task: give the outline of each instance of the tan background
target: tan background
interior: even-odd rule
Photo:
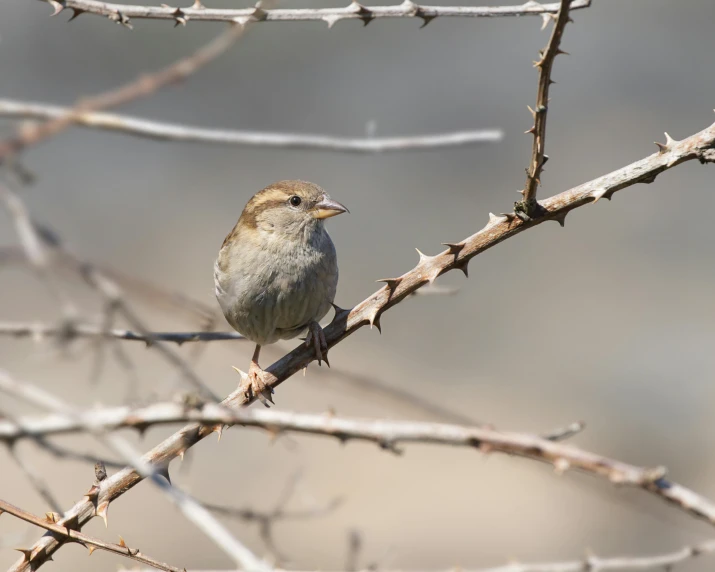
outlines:
[[[531,138],[524,136],[537,81],[531,63],[547,39],[538,18],[436,21],[421,31],[415,21],[342,22],[332,28],[312,23],[259,25],[226,56],[184,84],[125,110],[135,115],[205,126],[359,135],[373,119],[381,136],[488,127],[504,128],[504,143],[488,147],[370,156],[162,143],[76,129],[27,153],[25,162],[39,178],[25,196],[37,219],[51,224],[82,255],[214,304],[211,267],[218,247],[250,195],[273,180],[304,177],[322,185],[353,212],[328,223],[342,264],[338,304],[353,305],[377,288],[372,279],[403,273],[416,262],[415,246],[430,254],[484,226],[488,212],[508,210],[522,184]],[[660,176],[654,185],[641,185],[569,215],[565,230],[550,223],[501,245],[472,261],[469,280],[449,275],[441,283],[459,286],[458,296],[415,298],[384,315],[382,336],[365,328],[330,353],[336,370],[362,373],[503,429],[545,431],[582,418],[589,427],[574,443],[636,464],[668,466],[673,479],[715,499],[714,312],[713,169],[691,163]],[[280,525],[275,535],[291,566],[306,569],[344,567],[348,529],[360,529],[366,545],[359,564],[428,569],[496,565],[514,557],[527,561],[578,558],[588,546],[601,556],[671,550],[714,536],[714,531],[639,491],[617,489],[594,478],[571,474],[561,477],[533,462],[479,454],[470,450],[412,446],[399,458],[362,443],[342,446],[319,438],[295,437],[270,444],[266,434],[233,428],[218,445],[212,438],[196,447],[188,471],[172,466],[176,482],[202,499],[234,506],[271,507],[281,487],[296,470],[304,472],[293,508],[344,496],[346,502],[329,517]],[[593,8],[575,13],[562,45],[572,56],[557,59],[548,135],[549,162],[540,196],[551,195],[650,154],[665,130],[680,139],[713,122],[715,4],[709,0],[594,0]],[[0,9],[0,96],[58,103],[110,88],[189,53],[219,31],[220,26],[198,23],[174,30],[169,23],[137,21],[132,32],[94,16],[49,18],[49,6],[27,0],[4,0]],[[118,534],[150,555],[190,568],[228,568],[231,562],[146,483],[111,505],[108,532],[97,519],[86,530],[114,541]],[[112,363],[97,388],[88,384],[91,355],[83,344],[75,347],[76,359],[58,357],[52,346],[0,339],[0,367],[84,405],[123,403],[128,377]],[[311,368],[307,378],[292,379],[276,392],[279,408],[394,418],[431,418],[405,405],[357,392]],[[52,320],[58,317],[44,290],[16,269],[0,274],[0,320]],[[52,460],[23,445],[66,507],[83,495],[93,478],[90,466]],[[237,380],[229,365],[247,365],[251,350],[245,344],[212,344],[197,367],[219,394],[231,392]],[[48,509],[0,451],[0,497],[40,514]],[[170,394],[174,375],[158,357],[133,345],[144,393]],[[67,546],[48,567],[59,570],[114,570],[125,561]],[[139,302],[153,328],[191,329],[196,325],[150,310]],[[254,526],[230,522],[231,529],[260,554],[265,553]],[[8,517],[0,519],[0,533],[27,533],[26,545],[38,532]],[[147,450],[170,430],[150,431],[140,446]],[[15,241],[7,219],[0,219],[0,242]],[[0,550],[0,568],[16,560],[17,552]],[[705,558],[681,569],[708,570],[714,560]],[[92,298],[78,289],[77,298],[86,309]],[[0,408],[21,410],[3,396]],[[277,357],[289,343],[265,355]]]

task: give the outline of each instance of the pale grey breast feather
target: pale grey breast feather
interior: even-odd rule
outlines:
[[[281,339],[289,339],[298,335],[311,320],[318,321],[327,314],[334,299],[338,280],[337,259],[333,243],[324,228],[319,228],[304,242],[287,241],[274,236],[263,237],[262,248],[242,248],[240,267],[235,265],[236,259],[230,260],[224,273],[216,263],[214,273],[217,298],[229,323],[242,334],[258,344],[269,344]]]

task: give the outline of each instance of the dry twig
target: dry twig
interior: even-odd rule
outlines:
[[[0,500],[0,513],[5,512],[27,522],[47,530],[58,543],[63,543],[69,541],[77,542],[88,549],[90,555],[97,549],[120,555],[167,572],[184,572],[185,569],[175,567],[152,558],[142,553],[137,549],[129,548],[121,537],[119,544],[108,543],[82,533],[74,529],[71,521],[63,520],[57,512],[48,512],[45,519],[36,516],[5,501]],[[30,549],[18,549],[23,555],[23,559],[29,562],[35,559],[36,553]]]
[[[617,570],[669,570],[673,567],[698,557],[715,552],[715,541],[711,540],[696,545],[686,546],[679,550],[652,556],[626,556],[603,558],[590,554],[584,558],[579,560],[531,563],[514,562],[501,566],[473,569],[458,567],[440,572],[585,572],[601,572]],[[196,570],[188,572],[234,572],[224,570],[220,571]],[[131,570],[125,569],[118,572],[149,572],[135,569]],[[298,572],[277,569],[273,572]],[[382,572],[398,572],[383,569]],[[347,571],[351,570],[348,566]]]
[[[658,174],[684,162],[696,159],[702,163],[715,162],[715,123],[702,131],[679,142],[668,137],[666,143],[659,145],[659,152],[594,180],[546,199],[542,204],[545,215],[527,222],[521,221],[512,214],[492,215],[484,229],[460,242],[449,244],[447,250],[434,256],[420,255],[420,261],[416,267],[400,277],[386,280],[386,285],[349,311],[337,308],[334,320],[324,330],[328,346],[332,347],[366,324],[379,326],[381,314],[421,287],[433,281],[439,276],[453,269],[466,270],[470,259],[501,242],[548,220],[563,221],[567,213],[605,197],[610,199],[615,192],[639,183],[652,183]],[[690,490],[668,481],[657,473],[638,473],[639,486],[672,503],[693,515],[715,524],[715,506]],[[161,443],[145,455],[144,459],[149,463],[166,463],[213,432],[199,424],[190,424]],[[303,344],[267,368],[267,381],[270,386],[275,387],[310,363],[315,357]],[[106,480],[103,492],[108,503],[114,500],[142,480],[142,476],[129,466]],[[77,518],[80,527],[94,516],[94,504],[82,498],[67,514],[67,518]],[[57,548],[56,540],[44,536],[35,544],[36,548],[42,548],[32,566],[39,567]],[[238,389],[221,403],[227,407],[236,408],[249,402],[242,389]],[[11,568],[12,572],[25,572],[30,564],[23,560]],[[546,441],[551,446],[559,446],[552,442]]]
[[[374,19],[389,18],[417,18],[423,20],[423,26],[438,17],[501,17],[552,14],[557,12],[559,7],[557,3],[543,4],[530,0],[519,6],[476,7],[470,6],[439,6],[419,5],[407,0],[398,5],[384,6],[365,6],[355,1],[343,8],[314,8],[262,9],[213,9],[204,7],[200,2],[189,8],[176,8],[165,5],[161,7],[120,4],[115,4],[98,0],[45,0],[53,6],[55,15],[66,9],[73,9],[73,18],[85,12],[104,16],[128,27],[132,18],[169,20],[184,25],[189,21],[235,22],[242,26],[252,22],[295,21],[323,21],[331,27],[340,20],[357,19],[366,24]],[[590,4],[590,0],[574,0],[571,9],[587,8]]]
[[[221,55],[233,45],[236,40],[242,36],[245,27],[232,24],[230,28],[194,53],[154,73],[142,75],[135,80],[112,90],[79,101],[77,105],[55,119],[21,129],[13,138],[0,143],[0,163],[29,146],[34,145],[56,135],[76,122],[83,114],[118,106],[153,94],[163,87],[182,81]],[[56,6],[63,7],[56,0],[52,0]],[[247,9],[252,12],[257,9]]]
[[[529,108],[534,120],[534,125],[525,133],[531,133],[533,137],[532,151],[530,163],[526,171],[526,184],[522,191],[523,197],[522,201],[515,203],[515,212],[520,218],[527,220],[539,214],[536,195],[544,165],[549,158],[545,154],[546,123],[548,110],[550,85],[555,82],[551,79],[553,63],[557,55],[567,53],[559,49],[564,30],[569,20],[569,7],[572,0],[560,0],[560,8],[554,24],[551,36],[545,49],[541,51],[539,59],[533,64],[539,71],[538,85],[535,109]]]
[[[200,128],[177,124],[165,123],[116,114],[89,112],[75,115],[74,122],[78,125],[164,141],[237,145],[258,147],[312,149],[356,153],[371,153],[466,146],[478,144],[500,142],[503,138],[503,131],[496,129],[462,131],[425,135],[394,137],[374,137],[352,138],[315,134],[286,133]],[[42,104],[0,99],[0,113],[1,117],[51,120],[59,118],[71,112],[70,108]]]

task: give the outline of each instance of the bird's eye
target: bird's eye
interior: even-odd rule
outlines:
[[[300,197],[295,195],[290,198],[290,204],[295,207],[296,207],[300,205],[302,201]]]

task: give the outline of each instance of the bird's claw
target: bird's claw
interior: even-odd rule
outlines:
[[[329,368],[330,366],[327,356],[328,345],[322,328],[317,322],[313,321],[308,326],[308,331],[305,340],[306,346],[311,347],[312,346],[319,365],[321,365],[321,360],[324,360]]]
[[[233,367],[241,376],[242,379],[240,387],[245,397],[250,400],[255,397],[266,407],[270,407],[270,404],[275,404],[272,398],[272,394],[275,393],[274,389],[267,384],[264,378],[265,372],[259,367],[252,364],[247,374],[237,368]]]

